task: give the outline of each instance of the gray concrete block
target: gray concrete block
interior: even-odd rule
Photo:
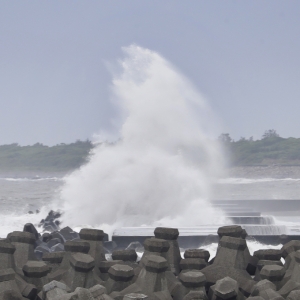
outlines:
[[[81,229],[79,233],[80,239],[84,240],[93,241],[103,241],[104,236],[104,232],[102,230],[96,229],[84,228],[82,229]]]
[[[23,267],[23,272],[25,276],[24,278],[29,284],[33,284],[37,287],[38,291],[42,290],[43,286],[49,282],[47,275],[50,271],[51,270],[50,268],[45,262],[41,261],[28,261]]]
[[[215,285],[214,294],[216,295],[216,299],[237,299],[239,291],[239,287],[237,282],[231,278],[230,277],[226,277],[222,279],[217,281]]]
[[[154,231],[154,233],[155,237],[159,239],[172,240],[177,240],[178,236],[179,236],[179,232],[177,228],[172,228],[160,227],[156,227]]]
[[[107,289],[102,285],[99,284],[95,285],[93,287],[89,288],[89,290],[94,298],[100,297],[101,295],[106,294],[107,294]]]
[[[129,293],[131,294],[126,294],[123,299],[126,300],[144,300],[148,299],[148,296],[144,294],[138,293]]]
[[[103,246],[103,240],[105,236],[105,234],[102,230],[96,229],[88,229],[86,228],[81,230],[79,234],[81,239],[86,242],[89,243],[89,248],[90,246],[88,253],[90,255],[94,258],[95,262],[95,267],[93,272],[98,276],[100,277],[100,275],[99,266],[101,262],[106,260],[105,258],[105,254],[106,252]]]
[[[136,262],[137,258],[137,254],[135,250],[133,249],[129,249],[131,250],[115,250],[112,252],[112,256],[113,260],[118,260],[127,261]]]
[[[197,288],[204,287],[206,282],[206,278],[204,274],[198,271],[187,271],[189,272],[181,273],[179,274],[179,278],[181,282],[185,287],[190,288]]]
[[[199,258],[203,259],[207,262],[209,261],[210,255],[209,251],[202,249],[186,249],[184,253],[184,258]]]
[[[238,238],[242,238],[242,237],[244,234],[242,227],[238,225],[231,225],[229,226],[225,226],[218,228],[218,230],[217,232],[220,238],[220,239],[225,236],[233,237]]]
[[[260,273],[260,275],[262,279],[266,279],[274,283],[278,289],[280,281],[283,279],[285,273],[283,268],[282,266],[274,265],[265,265],[262,269]]]
[[[168,242],[166,240],[157,238],[148,238],[150,239],[146,239],[144,243],[144,247],[146,251],[160,253],[166,252],[169,250],[170,246]]]
[[[94,285],[93,283],[92,270],[94,268],[95,262],[93,258],[90,255],[82,253],[72,253],[70,259],[70,268],[62,275],[61,279],[73,292],[77,287],[88,288]]]
[[[280,260],[282,256],[282,250],[280,249],[264,249],[262,250],[258,250],[254,252],[253,256],[257,257],[260,260],[267,260],[280,261]]]
[[[95,262],[93,258],[89,255],[88,255],[81,253],[75,253],[71,255],[70,261],[71,267],[72,265],[75,270],[75,271],[82,272],[88,272],[94,268],[95,264]]]
[[[263,290],[272,289],[275,291],[276,289],[276,285],[270,281],[266,279],[260,281],[254,285],[251,292],[251,296],[259,296],[260,294]]]
[[[206,267],[208,264],[204,259],[200,258],[185,258],[187,259],[182,259],[180,262],[180,269],[183,270],[200,270]]]
[[[90,244],[86,241],[78,240],[80,241],[73,241],[67,240],[64,245],[65,251],[69,252],[76,253],[78,252],[87,254],[88,253],[90,248]]]
[[[300,241],[297,240],[293,240],[289,242],[284,245],[283,246],[281,249],[283,258],[286,258],[289,254],[298,250],[300,250]]]
[[[0,240],[0,269],[15,268],[15,264],[14,257],[13,255],[16,249],[14,245],[12,244],[7,240]]]
[[[98,267],[100,271],[100,278],[103,280],[107,280],[109,277],[108,272],[111,266],[112,266],[116,264],[120,264],[123,262],[120,260],[113,260],[111,261],[102,261],[99,263],[99,267]]]
[[[154,232],[156,238],[161,238],[166,239],[169,245],[169,249],[167,252],[166,258],[169,264],[170,268],[171,271],[176,275],[178,275],[180,271],[180,266],[179,266],[181,258],[179,246],[177,240],[179,233],[178,229],[174,228],[157,227]]]
[[[208,298],[205,292],[201,291],[190,291],[189,293],[184,296],[183,300],[208,300]]]
[[[108,293],[109,294],[113,292],[119,292],[123,290],[129,286],[133,283],[134,272],[133,268],[130,267],[126,265],[116,264],[112,266],[111,266],[108,273],[109,273],[109,279],[104,283]]]
[[[31,233],[27,232],[15,231],[13,232],[8,234],[7,238],[15,247],[16,249],[13,255],[14,257],[15,264],[17,268],[22,269],[28,260],[36,260],[36,258],[34,252],[35,236]]]
[[[53,300],[60,299],[62,296],[67,294],[68,289],[66,285],[64,283],[56,281],[52,281],[47,284],[43,286],[42,291],[42,295],[45,300]]]
[[[111,266],[108,272],[110,278],[116,281],[124,281],[126,282],[132,279],[134,275],[134,269],[126,265],[116,264],[112,266]]]
[[[145,259],[145,269],[150,272],[157,273],[165,272],[167,270],[168,266],[167,260],[162,257],[155,255],[148,255]]]
[[[298,290],[296,291],[295,291],[289,292],[291,293],[287,296],[286,300],[299,300],[300,298],[300,291]]]

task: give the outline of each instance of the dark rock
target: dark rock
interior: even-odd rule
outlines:
[[[53,247],[53,246],[61,243],[64,244],[60,241],[62,240],[58,238],[52,238],[47,244],[49,248]]]
[[[59,243],[51,247],[51,252],[60,252],[65,250],[65,248],[63,244]]]
[[[37,239],[39,238],[38,233],[35,227],[32,223],[27,223],[26,225],[25,223],[23,230],[24,232],[28,232],[34,234],[35,238]]]
[[[46,243],[50,241],[53,237],[50,233],[43,233],[42,237],[42,241]]]
[[[137,252],[144,252],[144,248],[142,244],[140,242],[136,241],[135,242],[131,242],[127,247],[125,250],[132,250],[132,249],[136,251]]]
[[[117,243],[114,241],[107,241],[103,242],[103,247],[105,248],[110,252],[111,252],[115,249],[117,248]]]

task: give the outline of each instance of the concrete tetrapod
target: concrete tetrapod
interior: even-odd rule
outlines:
[[[36,258],[34,254],[34,249],[35,239],[36,241],[34,234],[27,232],[15,231],[13,232],[8,234],[7,238],[15,247],[16,249],[13,255],[14,255],[15,266],[21,270],[26,263],[27,261],[32,260],[30,261],[36,260]]]
[[[184,253],[184,257],[185,259],[192,258],[199,258],[203,259],[207,262],[209,261],[210,255],[209,251],[208,251],[204,249],[186,249]]]
[[[15,272],[12,268],[7,268],[9,269],[4,269],[0,270],[0,300],[9,299],[13,299],[13,297],[16,299],[23,299],[23,298],[17,284],[15,280],[16,273]]]
[[[274,265],[265,265],[262,269],[260,273],[262,279],[266,279],[270,281],[274,284],[275,284],[277,289],[279,288],[280,281],[282,280],[285,272],[282,266]]]
[[[15,265],[14,257],[13,255],[16,249],[14,245],[9,242],[9,240],[0,240],[0,270],[3,269],[11,268],[15,269],[16,266]]]
[[[45,262],[41,261],[28,261],[23,267],[23,272],[25,277],[24,277],[26,281],[27,282],[36,286],[39,292],[42,290],[43,286],[49,282],[47,275],[50,271],[50,268]]]
[[[146,257],[150,255],[155,255],[163,257],[163,258],[167,259],[167,253],[170,247],[169,243],[166,240],[157,238],[149,238],[144,241],[144,248],[145,250],[139,263],[139,265],[141,268],[145,266]],[[170,267],[168,264],[168,268],[170,269]]]
[[[150,298],[152,297],[160,299],[171,300],[172,298],[168,289],[168,283],[166,278],[165,273],[168,268],[168,263],[166,259],[160,256],[154,255],[147,255],[144,260],[145,264],[138,276],[137,281],[128,287],[121,291],[121,295],[125,296],[126,294],[135,293],[141,293],[146,295]]]
[[[55,280],[60,281],[65,274],[69,270],[70,266],[70,261],[73,253],[81,253],[86,254],[88,253],[90,248],[90,244],[89,243],[85,241],[78,240],[76,241],[66,241],[64,245],[65,247],[65,253],[63,257],[62,261],[57,269],[49,274],[49,279],[50,281]]]
[[[215,285],[211,287],[209,292],[210,298],[212,300],[225,300],[229,299],[234,300],[241,300],[245,297],[240,293],[238,283],[230,277],[226,277],[222,279],[217,281]]]
[[[205,287],[206,279],[204,275],[204,274],[199,271],[195,270],[191,270],[193,271],[181,272],[179,275],[179,279],[181,284],[176,285],[176,286],[172,291],[172,296],[174,300],[178,300],[182,299],[188,294],[192,291],[203,292],[199,294],[205,293]]]
[[[245,258],[244,251],[247,246],[246,241],[241,238],[236,238],[227,236],[223,236],[219,242],[218,249],[213,264],[202,269],[201,272],[206,276],[207,284],[207,290],[219,280],[227,276],[237,281],[239,286],[239,288],[246,297],[250,295],[252,288],[255,283],[251,277],[246,271],[247,263]]]
[[[112,266],[111,266],[108,272],[109,276],[109,279],[105,282],[105,286],[107,290],[108,294],[109,294],[116,291],[119,292],[123,290],[127,287],[131,285],[133,283],[134,271],[132,267],[126,265],[116,264]]]
[[[177,239],[179,235],[179,232],[177,228],[172,228],[158,227],[154,229],[154,234],[156,238],[163,239],[167,241],[170,247],[168,249],[166,258],[169,264],[170,268],[171,271],[176,275],[178,275],[180,271],[180,266],[179,266],[181,259],[180,251]]]
[[[67,273],[64,274],[62,281],[69,287],[72,292],[78,287],[88,288],[94,285],[93,277],[91,272],[95,265],[95,261],[90,255],[81,253],[72,253],[70,260],[70,267]]]
[[[99,277],[100,275],[99,266],[101,261],[106,261],[105,256],[105,252],[103,246],[103,241],[105,234],[102,230],[96,229],[82,228],[79,233],[80,239],[89,243],[90,247],[88,253],[90,255],[94,258],[95,262],[95,266],[94,271]]]

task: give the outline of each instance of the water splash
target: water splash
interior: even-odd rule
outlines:
[[[71,226],[82,224],[107,228],[106,223],[111,227],[150,225],[179,226],[194,226],[198,224],[222,223],[222,213],[213,208],[209,202],[211,183],[219,174],[222,168],[222,157],[217,144],[210,139],[209,130],[215,126],[216,121],[206,102],[186,78],[177,71],[170,63],[157,53],[135,45],[123,49],[126,57],[120,61],[121,73],[114,75],[112,87],[114,102],[120,110],[121,125],[119,132],[120,140],[113,144],[102,144],[94,149],[87,164],[67,177],[61,193],[64,212],[64,223]]]

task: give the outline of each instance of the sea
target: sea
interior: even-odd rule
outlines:
[[[4,238],[9,232],[14,231],[22,230],[24,225],[29,222],[34,224],[41,233],[43,227],[38,227],[40,222],[47,214],[52,209],[59,208],[60,192],[64,185],[65,179],[65,174],[61,173],[47,173],[37,174],[27,173],[21,173],[23,175],[1,174],[0,181],[0,237]],[[259,201],[274,200],[287,201],[300,199],[300,178],[274,178],[270,177],[260,178],[248,178],[234,177],[229,177],[220,179],[214,184],[212,201],[225,201],[223,202],[233,201],[242,203],[259,203]],[[277,224],[288,224],[297,227],[300,222],[300,213],[298,208],[292,209],[285,211],[277,211],[270,205],[269,212],[265,210],[262,215],[271,215]],[[251,252],[258,249],[273,248],[280,248],[281,245],[275,246],[263,245],[259,243],[249,241],[248,246]],[[212,244],[207,247],[212,255],[217,250],[217,244]]]

